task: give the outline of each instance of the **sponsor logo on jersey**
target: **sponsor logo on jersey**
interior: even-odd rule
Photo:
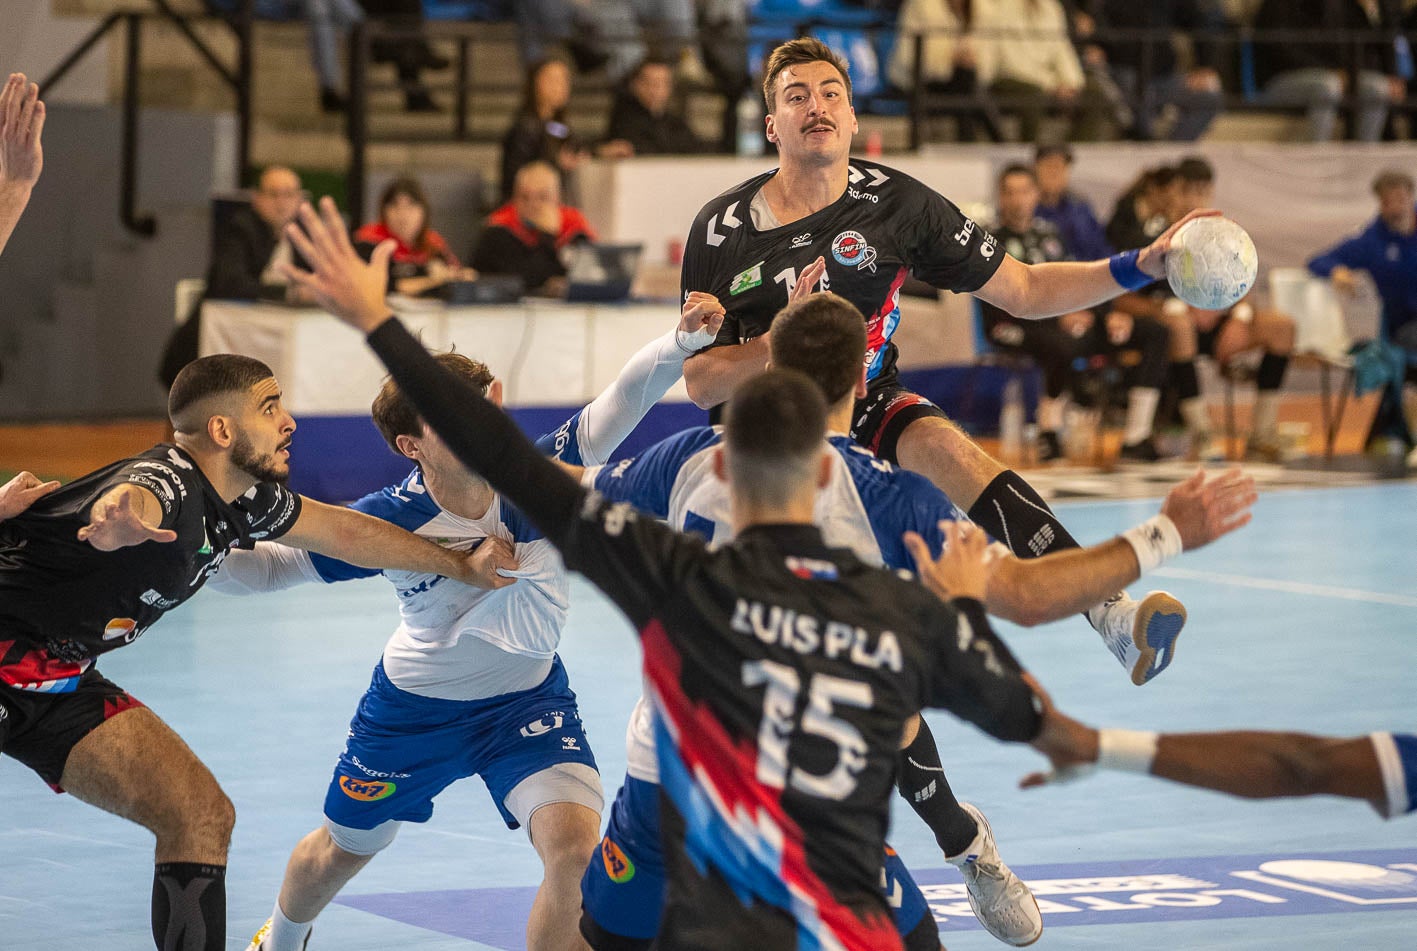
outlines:
[[[635,867],[632,862],[614,842],[607,836],[602,841],[600,850],[607,876],[616,884],[623,884],[629,882],[635,875]]]
[[[833,240],[831,247],[831,252],[835,260],[839,263],[846,266],[860,266],[865,262],[869,252],[870,260],[874,261],[875,253],[861,233],[849,230],[837,235]]]
[[[162,610],[166,610],[174,607],[180,603],[177,599],[166,598],[160,593],[154,589],[149,589],[140,596],[140,600],[144,603]]]
[[[553,712],[542,717],[521,728],[520,732],[523,737],[529,738],[544,734],[561,728],[564,721],[564,714],[560,712]]]
[[[135,620],[128,618],[114,618],[107,622],[101,639],[106,642],[122,638],[126,644],[137,638],[137,625]]]
[[[356,755],[351,755],[350,759],[354,766],[366,775],[376,779],[404,779],[411,778],[411,774],[402,772],[395,772],[383,771],[371,769],[363,764]]]
[[[798,577],[805,579],[814,579],[835,580],[838,576],[838,569],[833,563],[815,559],[789,556],[784,560],[788,570]]]
[[[790,249],[796,249],[804,247],[810,242],[812,236],[809,232],[795,236],[790,245]]]
[[[341,789],[349,798],[363,802],[371,802],[380,800],[393,795],[396,790],[396,783],[377,780],[364,780],[348,776],[340,776],[339,785]]]
[[[730,296],[734,296],[758,286],[762,284],[762,266],[764,262],[760,262],[744,270],[734,277],[730,287]]]

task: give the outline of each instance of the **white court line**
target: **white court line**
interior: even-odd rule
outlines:
[[[1235,586],[1346,600],[1417,608],[1417,597],[1369,591],[1360,589],[1245,576],[1173,567],[1164,567],[1151,572],[1148,576],[1155,576],[1204,581]]]

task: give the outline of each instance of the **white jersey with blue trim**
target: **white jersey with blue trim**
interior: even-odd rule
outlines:
[[[828,545],[847,548],[867,563],[900,569],[914,569],[902,537],[906,531],[917,531],[935,551],[944,544],[940,521],[965,521],[968,517],[926,478],[886,463],[841,434],[827,437],[832,453],[832,470],[827,486],[818,493],[815,518]],[[729,486],[713,472],[713,455],[722,438],[722,427],[699,427],[669,437],[635,457],[584,471],[583,483],[615,501],[626,501],[684,531],[697,533],[718,545],[732,538]],[[626,735],[628,772],[635,779],[658,782],[650,706],[642,696],[632,714]]]
[[[489,537],[500,537],[514,544],[519,567],[515,584],[491,591],[475,588],[437,574],[396,571],[382,572],[398,591],[401,622],[386,646],[383,659],[386,674],[395,685],[418,694],[456,699],[470,699],[466,685],[486,680],[489,657],[482,644],[547,665],[558,647],[569,604],[569,579],[558,552],[517,510],[496,495],[486,513],[479,519],[466,519],[441,509],[425,488],[421,471],[416,469],[401,483],[360,499],[352,507],[455,550],[470,551]],[[381,573],[314,554],[311,563],[322,581],[333,582]]]

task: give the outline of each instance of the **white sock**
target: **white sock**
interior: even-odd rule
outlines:
[[[1258,390],[1254,406],[1254,414],[1251,439],[1255,441],[1274,441],[1277,437],[1277,420],[1279,404],[1279,390]]]
[[[1194,397],[1180,402],[1179,409],[1187,429],[1194,435],[1209,435],[1212,428],[1208,408],[1202,397]]]
[[[1160,391],[1154,388],[1134,387],[1129,390],[1128,405],[1123,441],[1125,445],[1134,445],[1147,439],[1152,435],[1154,418],[1160,397]]]
[[[264,951],[302,951],[304,943],[311,930],[313,922],[298,923],[291,920],[285,915],[277,900],[272,913],[272,927],[265,941]]]

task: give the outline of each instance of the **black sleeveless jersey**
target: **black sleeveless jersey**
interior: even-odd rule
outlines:
[[[133,458],[118,461],[71,482],[35,504],[30,510],[0,525],[0,681],[27,690],[67,692],[98,655],[133,642],[162,615],[187,600],[219,566],[229,549],[282,536],[298,519],[302,500],[283,486],[261,482],[231,504],[222,499],[187,452],[164,443]],[[178,538],[170,543],[151,542],[110,552],[100,551],[76,537],[97,498],[122,483],[140,485],[156,495],[163,509],[162,528],[176,531]]]
[[[968,294],[986,283],[1002,263],[1003,253],[993,237],[937,192],[900,171],[853,158],[849,166],[847,189],[834,204],[790,224],[762,232],[753,226],[749,209],[754,197],[777,170],[761,174],[723,193],[701,209],[686,240],[681,282],[683,294],[697,290],[715,295],[728,311],[715,346],[743,343],[767,331],[801,271],[820,255],[826,259],[826,273],[820,287],[850,300],[866,317],[868,334],[866,359],[869,381],[890,382],[894,373],[897,352],[891,339],[900,320],[899,293],[908,274],[937,288]]]

